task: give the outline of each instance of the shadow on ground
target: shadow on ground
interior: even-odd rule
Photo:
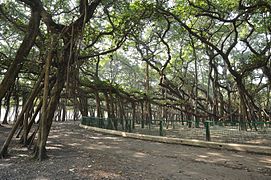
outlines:
[[[119,137],[92,132],[79,127],[77,122],[67,122],[63,123],[55,123],[50,134],[47,150],[50,157],[48,160],[41,162],[31,160],[31,156],[26,149],[19,146],[13,143],[10,152],[10,158],[0,160],[0,175],[1,179],[171,179],[206,179],[210,180],[225,179],[270,179],[271,173],[271,157],[262,155],[217,150],[179,145],[158,143]],[[9,128],[0,127],[1,136],[0,141],[2,145],[8,129]]]

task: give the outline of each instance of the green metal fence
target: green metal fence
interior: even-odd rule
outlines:
[[[122,119],[103,118],[89,117],[82,117],[81,122],[84,125],[108,129],[151,135],[157,136],[178,137],[176,138],[194,139],[210,141],[233,143],[258,144],[271,146],[271,122],[249,122],[227,121],[221,122],[207,121],[203,121],[197,122],[198,124],[194,121],[185,121],[167,120],[169,121],[161,120],[153,120],[150,122],[140,120]]]

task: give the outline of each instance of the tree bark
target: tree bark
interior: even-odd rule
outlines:
[[[10,88],[14,83],[17,76],[20,70],[30,51],[33,45],[38,34],[39,27],[40,21],[41,18],[39,9],[38,9],[34,7],[31,10],[31,15],[30,20],[28,26],[28,30],[24,38],[22,43],[19,48],[17,52],[14,60],[10,66],[9,67],[0,85],[0,99],[2,99]]]
[[[2,124],[8,124],[8,120],[6,119],[8,119],[8,115],[10,110],[10,99],[13,88],[11,88],[7,93],[6,97],[5,98],[6,111],[4,117]]]
[[[26,133],[26,135],[24,136],[28,137],[28,135],[32,126],[34,123],[37,116],[41,109],[42,105],[42,101],[41,101],[36,108],[35,112],[34,113],[29,122]],[[29,139],[27,139],[25,144],[28,145],[30,143]],[[21,138],[22,143],[24,141],[23,139],[23,135]]]
[[[48,125],[47,110],[49,91],[49,81],[50,67],[53,56],[53,49],[55,48],[55,44],[54,41],[56,41],[54,34],[51,38],[51,43],[47,58],[46,59],[45,65],[44,68],[45,73],[44,78],[44,87],[43,91],[41,115],[41,119],[39,127],[39,138],[37,144],[38,151],[37,154],[37,159],[41,161],[42,160],[47,158],[46,150],[45,149],[48,129],[47,130]]]
[[[40,76],[35,85],[29,97],[24,105],[20,114],[18,118],[13,127],[9,133],[8,136],[5,141],[1,149],[0,153],[0,157],[4,157],[6,156],[8,152],[7,152],[9,144],[10,144],[11,140],[17,129],[22,122],[24,118],[24,115],[27,110],[29,106],[31,106],[35,98],[42,88],[41,81],[42,80],[44,75],[44,71],[43,71]]]

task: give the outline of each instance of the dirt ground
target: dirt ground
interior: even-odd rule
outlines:
[[[64,123],[55,123],[50,134],[48,145],[48,154],[50,158],[42,162],[35,161],[31,159],[31,154],[24,148],[14,144],[10,148],[9,157],[5,159],[0,159],[0,179],[86,179],[117,179],[124,180],[128,179],[143,180],[154,180],[158,179],[165,180],[184,180],[188,179],[215,180],[230,179],[259,180],[271,179],[271,156],[253,154],[218,150],[212,149],[170,144],[165,144],[145,141],[118,137],[93,132],[83,129],[78,126],[78,122],[66,122]],[[8,127],[0,127],[0,143],[2,144],[7,134]]]

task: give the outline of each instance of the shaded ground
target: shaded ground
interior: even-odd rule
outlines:
[[[151,179],[166,179],[170,180],[175,179],[204,179],[208,180],[227,179],[242,179],[246,180],[253,179],[257,179],[266,180],[271,178],[271,157],[269,156],[237,152],[224,151],[211,149],[169,144],[164,144],[112,136],[97,133],[85,130],[72,122],[55,123],[51,132],[48,145],[48,154],[51,158],[42,162],[34,161],[30,159],[31,155],[25,149],[18,146],[12,146],[9,158],[0,160],[0,179]],[[0,142],[2,145],[7,128],[0,127]]]

